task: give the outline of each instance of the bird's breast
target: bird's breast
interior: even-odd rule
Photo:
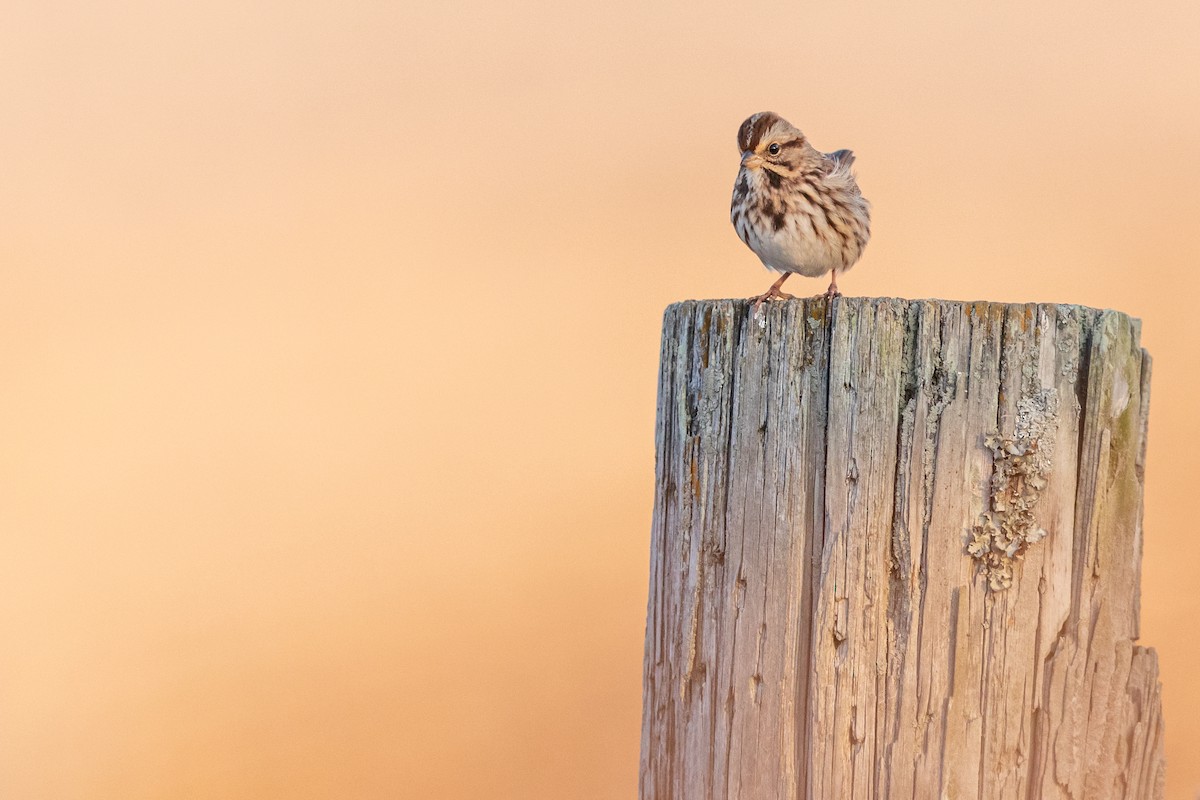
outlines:
[[[866,237],[857,235],[859,226],[866,223],[854,217],[859,211],[854,201],[862,202],[860,197],[841,198],[834,188],[817,186],[801,177],[775,181],[762,170],[741,169],[735,183],[731,218],[738,235],[760,258],[768,268],[815,277],[836,268],[840,271],[848,270],[859,257]]]

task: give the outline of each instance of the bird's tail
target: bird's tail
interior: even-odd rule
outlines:
[[[829,154],[828,157],[833,160],[838,167],[847,168],[853,164],[855,159],[854,153],[851,150],[843,149]]]

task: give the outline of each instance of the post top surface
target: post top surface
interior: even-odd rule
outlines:
[[[980,300],[953,300],[936,298],[861,297],[839,296],[832,301],[835,309],[839,306],[852,305],[858,307],[876,307],[885,305],[900,308],[915,306],[934,306],[957,309],[969,309],[978,314],[1013,309],[1052,309],[1087,314],[1118,314],[1140,323],[1140,319],[1120,310],[1097,308],[1080,304],[1045,302],[1011,302]],[[711,306],[731,305],[736,308],[749,308],[755,301],[745,298],[683,299],[669,305],[667,311],[692,305]],[[827,307],[829,300],[823,294],[810,297],[799,297],[789,300],[771,300],[764,304],[764,308],[803,305]]]

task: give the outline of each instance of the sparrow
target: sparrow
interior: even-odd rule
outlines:
[[[851,168],[856,156],[848,149],[827,153],[816,150],[801,131],[774,112],[760,112],[747,118],[739,128],[737,138],[741,161],[732,196],[731,220],[739,237],[760,259],[767,268],[782,273],[765,294],[753,298],[756,310],[769,298],[791,299],[780,287],[793,272],[812,277],[832,272],[827,298],[838,297],[837,274],[849,270],[859,259],[870,237],[870,205],[862,195]]]

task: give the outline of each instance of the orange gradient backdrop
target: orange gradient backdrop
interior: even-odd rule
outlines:
[[[860,182],[875,208],[874,237],[861,264],[840,283],[847,294],[1083,303],[1138,315],[1155,362],[1147,491],[1142,641],[1159,649],[1166,702],[1169,798],[1184,800],[1200,789],[1200,685],[1195,521],[1200,259],[1200,7],[1195,3],[1012,3],[986,9],[945,0],[851,8],[843,4],[441,3],[16,3],[0,11],[0,531],[0,796],[16,800],[206,798],[632,798],[636,786],[659,324],[664,305],[683,298],[750,296],[771,281],[727,223],[738,123],[755,110],[775,109],[799,125],[819,148],[855,148]],[[816,293],[824,284],[796,279],[791,290]]]

